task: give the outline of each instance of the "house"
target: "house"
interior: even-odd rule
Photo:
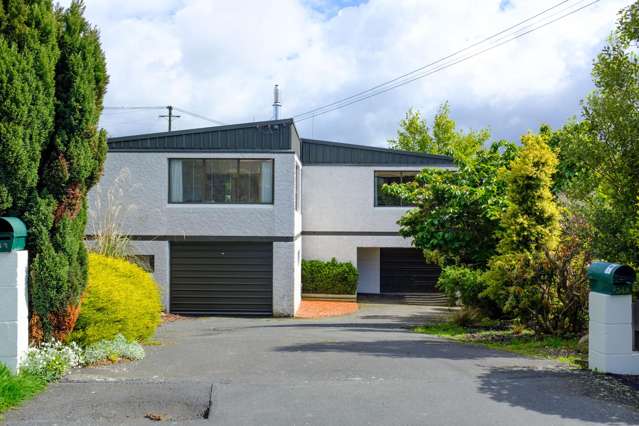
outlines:
[[[301,299],[301,258],[351,261],[360,271],[358,293],[431,292],[438,273],[433,266],[425,264],[419,251],[410,247],[412,242],[399,236],[397,221],[410,207],[380,191],[382,184],[410,179],[424,167],[454,168],[450,157],[299,138],[293,119],[285,119],[199,129],[111,138],[103,178],[90,195],[90,222],[86,232],[91,235],[107,215],[120,211],[121,216],[117,220],[122,230],[131,236],[133,250],[152,264],[154,276],[163,288],[163,301],[168,311],[190,314],[251,314],[289,316],[295,313]]]

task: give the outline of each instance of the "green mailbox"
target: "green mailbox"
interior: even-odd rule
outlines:
[[[630,266],[604,262],[593,262],[589,268],[587,274],[590,281],[591,291],[611,295],[627,295],[632,294],[632,288],[636,278],[635,272]]]
[[[20,219],[13,217],[0,217],[0,252],[10,252],[24,249],[26,244],[27,230],[26,225]]]

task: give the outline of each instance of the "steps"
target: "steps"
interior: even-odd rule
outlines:
[[[382,294],[358,294],[358,303],[390,303],[425,306],[449,306],[447,297],[441,293],[386,293]]]

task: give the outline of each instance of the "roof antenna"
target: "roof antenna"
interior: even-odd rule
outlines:
[[[279,118],[279,109],[281,108],[280,95],[279,86],[277,83],[274,87],[274,91],[273,93],[274,97],[273,110],[273,120],[278,120]]]

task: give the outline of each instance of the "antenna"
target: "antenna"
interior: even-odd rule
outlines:
[[[277,83],[274,87],[273,96],[274,94],[273,113],[273,119],[278,121],[279,117],[279,108],[281,108],[280,95],[279,86]]]

